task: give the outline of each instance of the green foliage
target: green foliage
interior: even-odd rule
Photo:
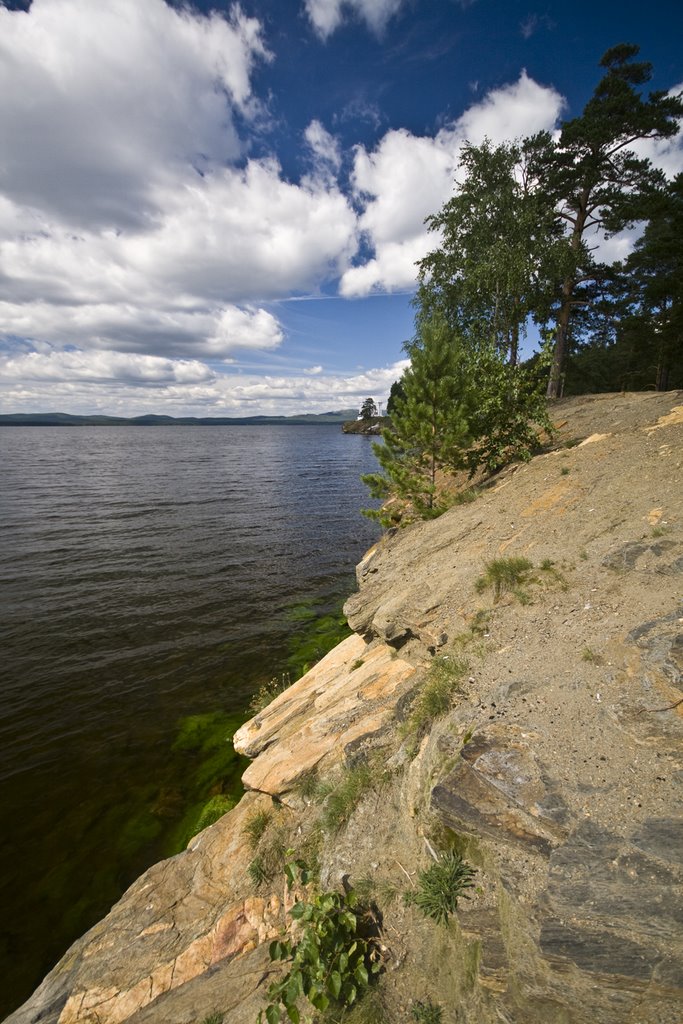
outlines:
[[[222,1024],[224,1016],[221,1012],[216,1012],[207,1016],[203,1019],[202,1024]]]
[[[253,813],[246,821],[243,828],[243,833],[248,839],[250,847],[253,851],[258,847],[259,843],[272,821],[272,811],[264,810],[260,810]]]
[[[457,908],[459,898],[470,898],[466,890],[474,887],[473,878],[477,871],[467,864],[456,852],[451,850],[441,854],[438,861],[425,870],[419,873],[417,888],[404,893],[404,900],[407,905],[414,905],[426,916],[434,919],[439,923],[447,923],[449,917]]]
[[[378,411],[377,406],[373,399],[370,397],[365,399],[360,410],[360,416],[362,420],[367,422],[378,416]]]
[[[411,1008],[411,1015],[413,1019],[418,1024],[441,1024],[442,1020],[443,1012],[442,1008],[437,1004],[432,1003],[429,998],[424,1001],[416,1001]]]
[[[382,432],[383,444],[372,446],[385,474],[367,474],[362,479],[369,487],[373,497],[382,499],[394,494],[409,504],[419,516],[428,516],[438,510],[436,476],[439,469],[455,470],[466,465],[464,456],[469,440],[466,403],[471,398],[465,385],[462,351],[457,338],[442,318],[421,323],[417,340],[407,347],[412,361],[402,379],[404,398],[395,400],[392,415],[392,427]],[[384,511],[368,510],[366,514],[387,524]]]
[[[458,189],[438,213],[426,220],[431,231],[438,231],[442,244],[418,263],[420,287],[417,300],[422,316],[431,317],[436,311],[447,318],[451,326],[464,333],[474,348],[484,345],[502,357],[502,363],[517,364],[519,347],[530,315],[542,326],[548,315],[557,278],[561,276],[567,260],[567,249],[556,213],[539,172],[535,141],[493,146],[488,139],[478,146],[466,144],[461,151]]]
[[[521,588],[532,581],[533,564],[527,559],[522,557],[513,557],[509,558],[495,559],[486,564],[484,573],[477,581],[475,585],[478,592],[480,593],[489,588],[493,588],[494,601],[498,601],[504,593],[511,592],[519,598],[526,596],[526,592]]]
[[[396,403],[405,400],[405,391],[402,379],[401,379],[392,383],[386,407],[386,412],[388,416],[392,416],[396,407]]]
[[[254,813],[246,822],[243,830],[255,855],[249,864],[247,870],[253,884],[257,889],[270,882],[283,869],[288,843],[288,833],[283,823],[274,819],[273,814],[265,810]]]
[[[581,115],[564,124],[559,139],[552,141],[549,134],[537,137],[542,150],[546,191],[568,228],[568,244],[574,265],[563,278],[555,331],[554,352],[548,391],[550,398],[561,394],[566,358],[586,316],[599,295],[606,270],[596,263],[586,238],[600,228],[610,235],[648,216],[648,201],[663,179],[660,171],[655,171],[648,159],[637,156],[632,145],[642,138],[664,139],[673,137],[679,130],[679,119],[683,113],[683,102],[680,97],[654,91],[646,99],[641,90],[651,77],[651,64],[635,61],[640,48],[629,44],[620,44],[606,52],[600,63],[605,72]]]
[[[290,961],[289,971],[283,978],[270,986],[268,992],[269,1004],[258,1016],[258,1024],[278,1024],[284,1010],[292,1024],[299,1024],[300,1016],[297,1004],[304,997],[322,1014],[331,1007],[351,1007],[367,989],[372,976],[380,971],[379,955],[374,942],[367,934],[365,915],[357,903],[352,889],[344,893],[320,892],[307,899],[298,899],[288,914],[302,929],[300,941],[278,940],[271,943],[269,952],[272,961]],[[290,891],[295,884],[306,886],[310,880],[310,873],[302,862],[294,861],[286,864],[285,871]]]
[[[454,656],[444,655],[435,657],[432,662],[425,682],[417,697],[403,730],[406,735],[412,735],[416,741],[429,730],[435,721],[444,715],[451,709],[454,694],[458,692],[462,679],[469,669],[469,663]]]

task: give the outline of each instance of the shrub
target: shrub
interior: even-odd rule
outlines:
[[[419,873],[417,889],[404,893],[405,904],[417,906],[425,916],[430,917],[440,923],[447,923],[450,914],[455,912],[459,898],[470,898],[465,890],[474,887],[473,878],[477,871],[463,861],[459,854],[453,851],[448,851],[440,855],[439,860],[424,871]]]
[[[331,1006],[350,1007],[369,986],[371,977],[380,971],[379,954],[373,939],[365,934],[366,916],[356,902],[352,889],[344,893],[334,892],[319,892],[308,900],[297,900],[289,913],[293,920],[301,924],[303,931],[299,941],[285,940],[272,942],[269,951],[272,961],[290,960],[290,969],[281,980],[272,984],[268,991],[269,1005],[257,1015],[259,1024],[265,1019],[268,1024],[277,1024],[284,1009],[292,1024],[299,1024],[300,1018],[297,1003],[303,996],[322,1014]],[[307,885],[310,875],[303,862],[295,861],[286,865],[285,871],[289,890],[297,883]]]

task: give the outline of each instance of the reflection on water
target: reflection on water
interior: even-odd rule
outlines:
[[[13,981],[0,997],[0,1015],[26,997],[69,942],[104,913],[136,874],[168,850],[169,838],[187,812],[187,780],[199,763],[199,751],[174,745],[180,720],[208,712],[241,713],[253,692],[286,664],[294,604],[309,602],[322,613],[332,611],[341,595],[353,588],[353,566],[378,533],[358,512],[368,499],[358,476],[376,468],[369,441],[329,426],[178,427],[3,428],[0,433],[2,539],[0,543],[0,642],[2,646],[0,740],[0,884],[9,932],[0,942],[0,976]]]

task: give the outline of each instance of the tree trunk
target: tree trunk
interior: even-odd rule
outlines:
[[[563,389],[563,375],[568,347],[568,340],[569,322],[574,284],[573,278],[566,278],[563,285],[561,305],[558,317],[553,357],[546,395],[549,400],[561,397]]]
[[[560,310],[558,317],[555,345],[547,391],[547,398],[558,398],[562,396],[564,382],[563,376],[569,344],[569,324],[574,291],[577,281],[575,276],[566,277],[563,283]],[[578,258],[579,251],[588,213],[588,207],[590,199],[590,188],[586,186],[581,193],[570,240],[570,246],[574,257]]]

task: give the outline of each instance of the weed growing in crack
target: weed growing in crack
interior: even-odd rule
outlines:
[[[254,886],[258,888],[272,881],[276,874],[282,870],[287,846],[288,833],[283,823],[273,821],[273,816],[268,812],[256,812],[245,824],[244,833],[248,838],[252,850],[255,854],[248,866],[247,871]]]
[[[378,766],[370,761],[359,761],[354,765],[347,768],[337,783],[329,792],[325,799],[321,819],[324,828],[329,831],[336,832],[346,823],[360,801],[379,781]]]
[[[457,908],[459,898],[470,898],[466,890],[474,887],[473,878],[477,871],[469,865],[454,851],[447,851],[439,856],[439,860],[418,875],[417,889],[407,891],[404,895],[404,902],[408,905],[414,905],[426,916],[434,919],[439,923],[447,923],[449,917]]]
[[[425,682],[415,701],[410,714],[403,728],[404,735],[412,736],[415,743],[428,731],[436,720],[444,715],[451,709],[454,695],[460,691],[460,684],[469,669],[469,662],[453,656],[443,655],[434,658]]]
[[[248,707],[251,714],[255,716],[265,709],[280,694],[291,686],[290,673],[282,673],[280,677],[274,677],[269,682],[262,685],[259,689],[252,697]]]
[[[247,837],[250,847],[252,851],[256,850],[262,837],[266,831],[272,820],[272,811],[266,810],[255,811],[247,820],[242,830],[243,834]]]

